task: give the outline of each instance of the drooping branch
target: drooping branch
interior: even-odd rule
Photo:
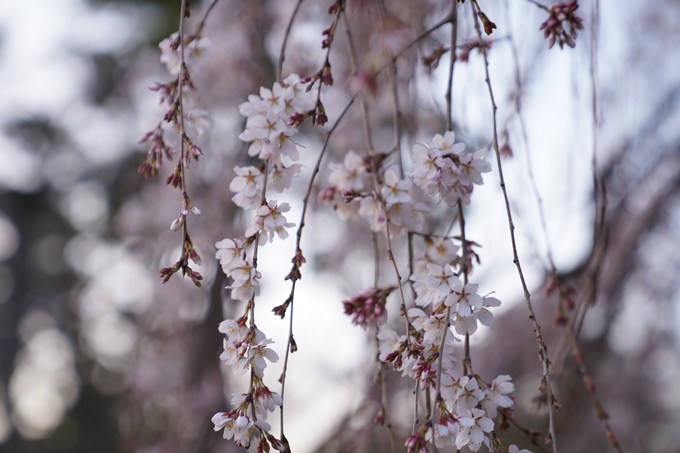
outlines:
[[[536,318],[531,301],[531,296],[526,283],[518,254],[514,230],[515,228],[512,218],[512,213],[504,179],[498,139],[497,124],[497,108],[490,79],[488,57],[486,48],[482,44],[482,36],[478,16],[482,12],[476,0],[472,0],[472,15],[475,28],[484,60],[485,78],[491,104],[493,121],[493,148],[495,153],[498,168],[500,185],[504,198],[513,254],[513,262],[517,269],[530,319],[533,325],[539,347],[539,356],[543,370],[543,376],[540,389],[546,394],[549,417],[549,435],[552,446],[553,453],[557,453],[557,442],[555,434],[554,410],[559,404],[553,394],[551,384],[550,373],[552,366],[548,357],[547,350],[540,327]]]

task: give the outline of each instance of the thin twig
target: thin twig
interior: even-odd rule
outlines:
[[[446,309],[445,326],[439,348],[438,366],[436,390],[436,394],[430,420],[433,426],[435,418],[435,412],[434,408],[438,406],[441,395],[441,382],[443,366],[444,351],[447,334],[450,328],[451,306]],[[446,113],[446,132],[452,129],[452,90],[455,60],[456,60],[455,52],[451,52],[449,68],[448,85],[446,95],[447,110]],[[451,9],[449,15],[453,18],[451,22],[451,48],[455,50],[457,37],[457,0],[451,0]],[[462,215],[462,206],[459,200],[457,216],[461,221],[461,229],[463,240],[463,262],[466,263],[466,249],[464,223]],[[467,283],[467,266],[465,263],[463,267],[465,275],[465,283]],[[468,336],[466,333],[466,345]]]
[[[208,17],[219,0],[213,0],[213,2],[209,5],[204,14],[196,29],[195,36],[196,38],[200,37]]]
[[[394,134],[394,142],[392,151],[396,153],[398,162],[399,174],[400,179],[404,177],[404,172],[401,145],[401,138],[402,134],[401,121],[402,116],[399,105],[397,71],[396,62],[391,60],[388,71],[389,81],[392,100],[392,114]],[[382,404],[385,421],[389,434],[393,453],[396,452],[394,437],[391,426],[389,423],[387,411],[387,392],[385,367],[384,363],[379,363],[381,376]],[[407,245],[409,253],[409,272],[408,279],[412,275],[414,270],[413,259],[413,236],[408,233],[407,240]],[[380,0],[379,3],[381,14],[381,25],[384,29],[387,10],[384,0]],[[376,282],[375,286],[377,289],[378,270],[379,272],[377,257],[377,236],[372,232],[372,238],[375,245],[376,259]],[[354,51],[353,44],[346,21],[345,26],[349,39],[348,41]],[[376,344],[378,347],[377,337],[378,331],[376,325]],[[356,56],[351,63],[355,65]],[[429,398],[426,404],[430,405]]]
[[[458,203],[458,216],[461,233],[462,247],[462,258],[463,284],[468,285],[469,265],[469,260],[466,236],[465,222],[462,202],[459,198]],[[463,362],[465,374],[470,377],[474,376],[470,352],[470,345],[469,334],[466,332],[464,346],[464,357]]]
[[[296,259],[298,254],[302,255],[301,245],[302,233],[303,229],[306,224],[306,215],[315,179],[320,169],[321,162],[328,147],[328,144],[333,133],[353,103],[354,99],[350,99],[332,126],[329,130],[316,162],[309,181],[306,193],[303,199],[303,207],[300,222],[296,234]],[[291,278],[292,282],[291,292],[287,300],[290,304],[289,334],[283,364],[283,370],[280,378],[281,386],[281,398],[283,399],[284,395],[287,367],[288,367],[289,355],[293,339],[292,322],[294,298],[297,278]],[[283,439],[284,414],[282,406],[280,413],[281,439]]]
[[[256,296],[254,292],[252,297],[248,303],[248,308],[250,313],[249,322],[249,327],[253,332],[256,328],[255,321],[255,300]],[[269,160],[266,160],[264,164],[264,178],[261,196],[260,206],[266,205],[266,192]],[[254,247],[253,254],[253,269],[257,269],[258,252],[259,246],[260,232],[258,231],[255,235],[253,246]],[[254,366],[251,366],[250,382],[249,387],[249,395],[250,401],[253,401],[255,374]],[[255,405],[251,402],[253,420],[257,422],[257,418],[255,409]]]
[[[568,338],[573,350],[573,354],[586,389],[589,393],[595,409],[597,417],[603,424],[609,445],[618,453],[623,453],[618,441],[609,424],[607,415],[602,406],[594,384],[588,374],[578,346],[577,334],[580,330],[582,321],[588,309],[596,303],[598,278],[606,246],[605,230],[606,196],[604,181],[598,177],[597,160],[599,124],[597,94],[597,46],[599,22],[599,0],[595,0],[593,4],[593,17],[591,29],[591,48],[590,71],[591,83],[593,132],[592,137],[592,173],[595,199],[596,219],[594,231],[594,247],[600,253],[594,253],[595,261],[589,277],[588,298],[582,300],[581,308],[574,326],[577,330],[567,329]]]
[[[387,393],[387,370],[385,364],[380,359],[379,345],[380,345],[378,335],[380,331],[378,323],[376,320],[375,327],[374,343],[376,353],[375,357],[378,368],[378,378],[380,382],[381,392],[381,407],[382,423],[387,429],[392,450],[392,453],[396,453],[396,448],[394,436],[388,412]],[[377,236],[375,232],[371,232],[371,240],[374,258],[374,276],[373,287],[377,289],[379,285],[380,273],[380,259],[378,241]]]
[[[526,162],[527,172],[539,213],[546,253],[549,264],[553,277],[557,275],[557,272],[553,257],[543,206],[543,201],[539,191],[533,169],[531,154],[527,132],[522,112],[522,107],[523,85],[517,48],[514,40],[510,31],[509,5],[507,0],[505,1],[505,8],[506,24],[508,29],[508,33],[507,37],[510,44],[511,52],[514,63],[515,69],[516,97],[515,95],[515,112],[517,116],[526,152]]]
[[[617,453],[623,453],[618,441],[608,421],[608,415],[602,405],[596,390],[596,387],[592,380],[588,374],[578,346],[577,340],[573,332],[569,329],[568,333],[569,339],[573,348],[573,355],[576,362],[583,381],[584,385],[590,396],[594,406],[597,418],[601,421],[604,427],[608,443]]]
[[[378,245],[377,236],[375,232],[371,232],[371,241],[373,250],[374,258],[374,280],[373,287],[378,289],[380,272],[379,259],[379,252]]]
[[[187,69],[185,63],[184,21],[186,12],[186,2],[189,0],[182,0],[180,11],[180,19],[178,35],[180,50],[180,68],[177,85],[177,89],[179,120],[180,152],[178,164],[180,168],[182,198],[183,202],[189,199],[186,182],[185,155],[187,151],[185,144],[185,138],[186,134],[184,120],[183,83],[182,79]],[[185,216],[182,223],[182,239],[181,264],[183,276],[188,267],[187,248],[189,239],[188,226],[188,216]]]
[[[276,80],[281,82],[282,76],[282,71],[283,65],[285,58],[285,52],[288,40],[292,27],[292,25],[301,5],[303,0],[298,0],[290,19],[288,23],[285,31],[276,69]]]
[[[414,403],[414,417],[412,429],[412,434],[415,433],[417,426],[419,422],[419,396],[420,392],[418,391],[420,383],[420,377],[416,381],[413,393],[415,394]]]
[[[456,51],[455,53],[457,38],[457,0],[451,0],[451,10],[449,15],[451,16],[451,28],[450,49],[455,49],[450,52],[449,61],[449,75],[446,94],[447,111],[446,122],[446,131],[451,131],[453,126],[452,111],[452,93],[453,87],[454,65],[456,61]]]
[[[505,203],[513,254],[513,261],[517,269],[522,287],[530,319],[533,325],[539,347],[539,356],[543,369],[543,378],[547,399],[549,418],[549,432],[553,453],[557,453],[557,443],[555,433],[553,404],[557,404],[552,392],[550,377],[550,362],[548,358],[546,345],[543,339],[540,326],[536,318],[531,302],[531,297],[525,281],[517,250],[514,227],[510,205],[503,174],[500,152],[498,143],[496,105],[489,74],[487,53],[485,48],[482,44],[482,36],[478,16],[481,10],[476,0],[471,0],[473,21],[484,59],[486,80],[492,109],[493,123],[493,146],[496,156],[500,183]]]
[[[401,120],[402,116],[399,105],[397,71],[396,62],[391,60],[389,67],[388,75],[393,107],[392,111],[394,135],[394,143],[392,148],[392,152],[396,152],[400,174],[399,173],[400,178],[404,178],[404,171],[401,151],[401,139],[402,133]],[[381,26],[385,28],[385,20],[387,16],[387,10],[384,0],[380,0],[379,2],[381,14]]]
[[[550,12],[550,8],[534,0],[526,0],[530,3],[531,3],[544,10],[547,12]]]
[[[528,429],[523,427],[516,422],[509,414],[504,414],[507,421],[514,426],[527,437],[527,438],[533,445],[544,453],[548,453],[538,441],[537,443],[536,437],[533,432]],[[503,413],[507,409],[500,409],[499,412]]]

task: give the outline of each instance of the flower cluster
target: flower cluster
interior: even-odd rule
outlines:
[[[561,49],[565,43],[570,47],[574,48],[577,31],[584,29],[582,18],[578,17],[575,13],[579,6],[577,0],[572,0],[568,3],[559,3],[550,8],[548,19],[540,26],[540,30],[544,30],[544,36],[548,41],[548,47],[552,48],[557,41]],[[565,29],[565,22],[569,27],[569,33]]]
[[[415,144],[412,151],[413,169],[408,178],[400,179],[393,168],[382,168],[382,164],[387,161],[383,155],[362,158],[352,150],[348,151],[342,164],[330,163],[331,172],[329,179],[330,187],[319,194],[319,201],[333,204],[333,208],[339,211],[343,218],[360,216],[365,219],[373,231],[381,231],[389,219],[391,234],[407,231],[421,231],[425,223],[425,215],[428,211],[427,205],[419,201],[414,185],[418,187],[429,197],[438,196],[438,201],[444,200],[449,206],[454,206],[460,200],[469,205],[473,186],[483,184],[482,174],[491,170],[490,164],[483,158],[484,150],[466,154],[464,143],[454,143],[455,134],[451,130],[443,136],[436,134],[432,144]],[[379,185],[379,190],[375,191],[374,172]]]
[[[412,308],[407,312],[412,328],[410,334],[400,336],[392,330],[383,330],[377,335],[380,342],[380,360],[393,364],[395,369],[419,382],[422,390],[432,392],[432,400],[437,402],[439,416],[432,426],[424,425],[424,429],[413,434],[407,443],[407,451],[412,452],[420,451],[427,442],[434,442],[439,449],[454,444],[458,450],[466,446],[473,451],[477,451],[483,443],[489,445],[488,433],[494,430],[494,420],[498,415],[498,408],[510,408],[513,402],[509,395],[515,389],[509,376],[500,376],[488,384],[478,376],[462,375],[452,368],[455,362],[454,345],[458,340],[449,328],[449,324],[455,324],[457,333],[473,333],[476,328],[476,313],[481,313],[483,305],[494,306],[500,304],[499,300],[488,297],[484,298],[476,294],[477,285],[463,285],[457,277],[439,266],[428,263],[429,275],[414,277],[414,286],[418,296],[417,305],[432,308],[428,314],[421,308]],[[481,318],[490,323],[493,318],[487,309],[487,315]],[[460,320],[474,319],[474,323]],[[440,400],[435,396],[439,390]]]
[[[220,357],[224,363],[231,366],[241,374],[251,372],[252,389],[250,393],[233,395],[231,403],[235,408],[229,412],[221,412],[214,415],[212,419],[215,431],[224,430],[224,439],[233,438],[240,445],[247,448],[253,438],[258,438],[258,448],[264,448],[268,450],[269,444],[278,451],[284,451],[283,443],[267,432],[272,428],[266,421],[267,414],[282,406],[282,399],[280,395],[269,390],[262,378],[268,361],[274,363],[278,361],[278,355],[268,347],[273,341],[265,337],[264,333],[255,327],[246,327],[247,315],[235,320],[226,320],[219,324],[219,331],[225,335],[224,344],[224,350]]]
[[[381,231],[389,218],[390,225],[390,233],[395,234],[405,231],[417,231],[422,229],[425,223],[425,218],[424,214],[428,212],[427,206],[417,200],[413,193],[413,182],[409,179],[400,179],[394,168],[388,168],[380,171],[377,179],[381,185],[379,192],[374,191],[375,186],[372,176],[370,158],[362,158],[350,149],[345,156],[343,164],[331,163],[329,167],[333,170],[329,176],[330,187],[319,194],[319,201],[333,204],[334,209],[339,211],[342,218],[361,216],[373,231]],[[378,160],[383,161],[382,155]]]
[[[248,394],[234,395],[232,399],[233,411],[216,413],[212,420],[216,431],[223,430],[225,439],[233,438],[238,444],[247,448],[253,439],[258,439],[258,451],[267,451],[271,448],[281,451],[286,451],[285,439],[279,440],[269,433],[271,427],[265,420],[268,413],[283,405],[281,396],[269,390],[264,383],[264,371],[268,362],[276,362],[279,356],[267,346],[272,342],[253,323],[254,298],[260,293],[259,279],[261,275],[254,265],[257,247],[273,241],[275,236],[284,239],[288,237],[287,228],[295,226],[283,215],[291,209],[288,203],[266,199],[267,191],[281,192],[292,187],[292,180],[299,175],[301,166],[295,163],[299,157],[297,145],[291,138],[298,129],[289,125],[289,117],[309,107],[308,84],[302,83],[297,75],[291,75],[280,83],[275,83],[272,89],[261,88],[260,96],[252,95],[239,108],[241,114],[247,118],[245,129],[238,138],[249,143],[249,155],[263,160],[260,166],[234,167],[235,176],[229,187],[234,194],[232,201],[241,208],[254,211],[252,223],[246,230],[244,239],[225,239],[216,243],[216,257],[220,262],[223,271],[231,280],[231,299],[247,302],[245,315],[236,320],[224,320],[218,329],[226,335],[221,360],[241,374],[250,373],[251,389]]]
[[[480,377],[469,374],[462,375],[454,369],[455,358],[454,349],[458,339],[449,326],[454,326],[457,335],[471,335],[476,332],[478,321],[487,326],[493,322],[493,316],[488,308],[500,305],[500,301],[494,297],[482,296],[477,293],[478,285],[462,282],[455,271],[459,269],[462,261],[458,254],[459,248],[448,238],[427,238],[425,252],[417,265],[422,271],[413,274],[410,279],[416,295],[415,306],[407,311],[410,326],[408,335],[399,336],[395,331],[385,329],[378,333],[380,360],[392,364],[395,369],[419,382],[422,390],[432,392],[432,400],[437,402],[439,416],[434,424],[414,433],[407,443],[407,452],[419,451],[428,442],[434,442],[438,448],[453,445],[460,449],[466,446],[473,451],[477,451],[483,443],[489,445],[489,434],[494,428],[493,419],[497,417],[499,408],[510,408],[513,400],[508,396],[514,389],[509,376],[500,376],[490,383],[485,383]]]
[[[257,156],[263,160],[270,160],[275,165],[282,165],[281,157],[286,157],[293,161],[298,161],[298,154],[297,145],[290,137],[296,133],[297,129],[289,125],[289,118],[294,114],[309,109],[312,101],[306,89],[308,85],[301,82],[297,75],[292,74],[280,83],[276,82],[271,90],[263,87],[260,90],[260,96],[250,95],[247,101],[239,106],[239,112],[247,118],[245,130],[238,137],[245,142],[251,142],[248,152],[250,156]]]
[[[481,150],[474,153],[465,153],[465,145],[461,143],[454,144],[455,134],[451,131],[447,131],[443,137],[437,133],[433,140],[433,146],[418,144],[414,145],[412,154],[414,163],[412,174],[413,182],[422,189],[428,197],[438,196],[439,201],[443,200],[450,206],[456,205],[458,200],[462,200],[465,204],[469,204],[474,184],[483,185],[483,180],[481,174],[491,170],[490,164],[483,159],[485,151]]]
[[[427,235],[417,257],[410,280],[415,294],[414,306],[405,312],[408,322],[407,334],[401,335],[394,330],[382,329],[377,334],[379,345],[379,359],[418,383],[420,390],[429,393],[437,411],[431,422],[426,422],[406,440],[407,452],[425,452],[430,442],[438,447],[453,446],[477,451],[485,443],[488,447],[500,408],[510,408],[513,402],[509,395],[514,389],[510,377],[503,375],[488,383],[472,373],[464,361],[464,375],[453,369],[457,360],[455,352],[459,337],[475,334],[479,323],[489,326],[494,320],[489,308],[501,305],[499,299],[478,294],[478,285],[466,281],[470,270],[471,242],[464,241],[465,251],[452,238]],[[330,187],[320,194],[321,199],[335,202],[341,193],[347,207],[339,209],[344,216],[360,214],[374,231],[384,228],[386,222],[395,227],[415,231],[425,223],[417,218],[428,209],[417,201],[417,187],[430,197],[436,196],[448,204],[469,203],[473,187],[483,183],[482,173],[490,171],[490,166],[482,157],[482,152],[466,153],[464,144],[455,144],[453,131],[443,135],[435,135],[432,144],[414,146],[412,173],[405,179],[400,179],[392,168],[381,168],[384,158],[360,157],[353,150],[347,153],[342,164],[331,164]],[[353,322],[364,327],[383,324],[386,316],[385,297],[393,288],[384,289],[368,288],[352,298],[343,302],[346,314],[353,316]],[[378,180],[379,190],[370,191]],[[466,274],[465,283],[461,280],[464,269]]]
[[[284,214],[290,210],[288,203],[279,203],[275,200],[267,200],[266,191],[270,190],[279,193],[291,188],[293,179],[299,175],[301,166],[292,162],[297,161],[299,157],[297,145],[291,138],[298,129],[288,125],[288,118],[295,113],[309,107],[310,98],[305,86],[294,73],[280,83],[276,82],[271,90],[261,87],[259,96],[251,95],[239,108],[241,114],[247,118],[245,130],[239,136],[243,141],[250,142],[249,154],[264,161],[260,166],[234,167],[235,176],[229,187],[234,194],[232,199],[236,205],[244,209],[254,211],[253,221],[245,232],[246,240],[224,239],[216,244],[218,258],[226,275],[232,278],[231,299],[246,301],[259,294],[259,274],[253,265],[251,245],[256,241],[261,246],[274,240],[275,235],[284,240],[288,235],[287,228],[294,227],[294,223],[288,222]]]
[[[493,315],[487,308],[499,306],[501,301],[493,297],[483,297],[476,293],[478,284],[463,284],[448,265],[443,267],[435,264],[426,263],[427,273],[415,274],[411,277],[415,291],[418,295],[415,302],[418,306],[427,307],[431,305],[434,310],[442,306],[451,307],[451,321],[455,326],[456,332],[461,335],[474,333],[477,329],[477,320],[486,326],[490,326],[493,321]]]
[[[473,451],[477,451],[483,443],[489,445],[489,433],[493,431],[499,408],[510,408],[513,402],[508,395],[515,389],[509,376],[501,375],[490,383],[484,382],[480,377],[467,374],[462,375],[454,369],[454,345],[458,340],[449,326],[453,324],[458,335],[471,335],[477,330],[477,321],[489,326],[493,321],[493,316],[487,308],[500,305],[500,301],[492,297],[483,297],[476,293],[479,285],[461,282],[449,263],[461,261],[453,256],[457,249],[450,241],[436,240],[436,246],[430,246],[426,255],[431,262],[422,263],[427,272],[414,274],[411,278],[416,295],[415,306],[407,312],[410,324],[409,334],[400,336],[393,330],[381,330],[378,335],[381,361],[391,363],[395,369],[419,382],[422,390],[432,392],[432,400],[437,402],[439,415],[434,424],[414,433],[407,442],[407,452],[423,451],[427,442],[434,442],[438,448],[453,445],[460,449],[466,446]],[[440,396],[437,400],[437,390]]]
[[[246,325],[246,318],[244,317],[237,320],[225,320],[220,323],[218,330],[227,336],[224,340],[224,351],[219,358],[227,364],[234,367],[241,375],[251,370],[258,377],[263,377],[263,372],[267,365],[264,359],[274,363],[278,360],[278,355],[266,346],[274,342],[266,338],[263,332],[256,328],[248,328]]]
[[[275,233],[282,239],[288,238],[288,231],[284,228],[290,228],[296,224],[289,223],[283,215],[284,212],[288,212],[290,208],[288,203],[277,204],[276,200],[271,201],[266,201],[256,210],[256,214],[252,224],[245,232],[246,236],[252,236],[258,233],[262,233],[265,237],[269,236],[269,242],[272,242]],[[259,244],[264,245],[264,241]]]

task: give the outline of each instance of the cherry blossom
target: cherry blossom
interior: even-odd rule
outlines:
[[[253,267],[251,262],[246,260],[241,260],[235,264],[227,275],[233,278],[232,285],[226,288],[231,289],[231,298],[235,300],[247,301],[253,297],[259,295],[260,289],[258,279],[260,279],[262,274]]]
[[[164,63],[171,74],[176,76],[179,75],[180,67],[181,63],[179,37],[177,31],[159,43],[161,54],[160,61]],[[203,37],[196,39],[195,37],[185,43],[185,48],[184,61],[188,68],[200,68],[202,61],[210,58],[210,53],[208,50],[210,43],[209,39]]]
[[[481,150],[474,153],[464,153],[465,144],[454,144],[455,134],[449,130],[443,137],[438,134],[433,138],[434,148],[428,144],[415,144],[412,151],[413,162],[412,176],[415,184],[423,189],[426,195],[430,197],[437,195],[439,201],[445,201],[448,205],[453,206],[460,200],[466,204],[470,204],[470,198],[473,188],[473,184],[482,185],[483,181],[481,174],[490,171],[491,167],[483,158],[486,150]]]
[[[387,356],[392,353],[398,350],[400,346],[404,343],[406,339],[406,335],[399,336],[396,332],[392,330],[385,329],[380,331],[377,335],[378,340],[380,341],[379,346],[379,357],[381,361],[386,361]]]
[[[215,257],[220,261],[224,274],[229,274],[229,273],[236,263],[240,262],[243,251],[243,242],[238,239],[224,239],[215,244],[217,251]]]
[[[267,180],[268,190],[273,190],[278,193],[282,193],[285,190],[291,188],[293,179],[298,177],[302,166],[298,164],[293,164],[286,166],[281,163],[275,163],[272,167],[271,171]]]
[[[462,417],[458,419],[461,428],[456,439],[456,448],[460,449],[466,446],[472,451],[477,451],[480,447],[482,442],[489,446],[489,441],[485,434],[490,432],[494,429],[494,424],[492,420],[487,418],[484,411],[477,409],[470,410],[466,410],[461,412]]]
[[[275,234],[284,239],[288,237],[288,232],[285,230],[296,225],[293,223],[288,223],[283,213],[290,211],[290,206],[285,202],[278,205],[276,200],[272,200],[267,202],[257,209],[252,225],[245,232],[245,236],[252,236],[260,232],[265,234],[265,240],[268,236],[268,241],[272,242]]]
[[[357,191],[363,191],[368,185],[366,180],[368,175],[364,161],[355,151],[349,150],[345,155],[343,164],[333,163],[329,164],[329,167],[332,171],[329,177],[329,182],[341,192],[350,190]]]
[[[264,182],[263,177],[259,169],[251,166],[249,167],[235,167],[234,170],[237,176],[232,180],[229,187],[231,191],[235,193],[232,199],[236,205],[244,209],[257,209],[261,204],[261,196],[262,186]]]
[[[511,377],[507,375],[501,375],[496,378],[485,392],[484,398],[481,402],[482,407],[486,412],[489,418],[495,418],[497,415],[497,407],[507,408],[513,406],[513,400],[508,395],[514,391],[514,385],[511,381]]]
[[[395,288],[392,287],[384,289],[368,288],[364,289],[361,293],[343,302],[345,310],[345,314],[353,316],[352,323],[366,328],[371,325],[381,325],[385,323],[387,315],[385,307],[386,299],[389,293]]]
[[[412,184],[410,180],[399,180],[395,172],[391,168],[385,172],[385,183],[381,190],[381,194],[385,203],[388,208],[399,203],[403,204],[411,202],[411,198],[408,192]]]

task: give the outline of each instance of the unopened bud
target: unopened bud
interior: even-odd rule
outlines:
[[[180,216],[174,220],[173,221],[170,227],[171,231],[175,231],[179,230],[183,223],[184,216]]]

